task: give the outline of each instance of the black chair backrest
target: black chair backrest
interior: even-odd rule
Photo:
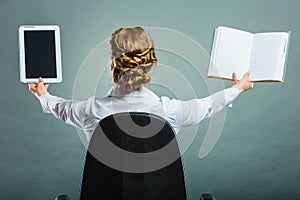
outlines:
[[[184,173],[179,149],[173,129],[168,122],[161,118],[152,114],[144,113],[118,113],[107,117],[100,121],[98,126],[95,130],[88,147],[82,179],[80,195],[80,200],[141,200],[186,200],[186,191],[184,179]]]

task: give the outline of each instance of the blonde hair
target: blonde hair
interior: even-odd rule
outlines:
[[[117,30],[113,33],[110,41],[111,51],[111,56],[112,62],[111,67],[113,71],[113,80],[119,90],[123,94],[130,93],[131,91],[138,90],[149,83],[151,79],[148,73],[152,69],[153,64],[157,64],[157,59],[155,55],[153,40],[147,31],[141,27],[134,27],[132,28],[121,28]]]

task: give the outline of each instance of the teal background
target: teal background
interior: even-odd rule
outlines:
[[[299,37],[300,21],[300,2],[296,0],[281,1],[277,0],[242,0],[206,1],[202,0],[172,1],[153,0],[149,1],[136,0],[120,1],[38,0],[0,0],[0,77],[0,91],[1,95],[0,114],[0,199],[52,199],[57,195],[67,193],[73,200],[77,198],[85,150],[74,128],[65,124],[48,114],[43,114],[38,101],[28,90],[27,85],[19,83],[18,50],[18,41],[17,28],[23,24],[58,24],[61,29],[63,74],[63,83],[50,85],[50,92],[56,95],[71,98],[75,76],[85,57],[98,43],[108,38],[115,29],[125,26],[163,27],[173,29],[188,35],[199,43],[209,52],[211,45],[214,28],[219,25],[224,25],[255,32],[286,30],[292,30],[292,35],[286,74],[284,83],[257,83],[252,91],[242,94],[234,104],[233,109],[227,109],[227,116],[221,137],[212,152],[205,159],[199,159],[198,154],[208,121],[201,124],[197,135],[191,146],[184,154],[184,163],[186,171],[186,179],[190,200],[199,199],[201,192],[211,192],[220,200],[244,199],[299,199],[300,193],[300,120],[299,63],[300,45]],[[197,90],[197,95],[203,97],[208,94],[204,85],[193,85]],[[232,83],[224,82],[227,87]]]

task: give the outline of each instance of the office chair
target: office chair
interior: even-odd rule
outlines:
[[[101,120],[96,128],[90,141],[86,155],[81,183],[80,200],[143,200],[186,200],[187,196],[184,179],[184,172],[180,152],[175,135],[174,131],[169,123],[160,117],[152,114],[146,113],[130,112],[132,113],[120,113],[111,115]],[[128,152],[134,155],[140,155],[142,159],[136,160],[126,156]],[[168,161],[170,157],[174,158],[172,162],[163,163],[164,160]],[[62,195],[62,200],[67,199],[66,195]],[[167,147],[166,151],[159,151],[165,149]],[[57,200],[61,200],[57,196]],[[151,155],[149,160],[149,154]]]
[[[186,200],[186,192],[184,180],[184,173],[181,160],[180,153],[174,132],[169,123],[163,119],[152,114],[132,112],[133,113],[121,113],[110,115],[99,122],[99,126],[96,128],[90,141],[86,157],[81,186],[80,196],[80,200],[102,199],[121,200],[157,200],[161,199]],[[171,145],[171,155],[178,157],[175,161],[166,166],[161,169],[153,170],[147,168],[154,163],[149,162],[146,157],[134,163],[129,158],[125,156],[126,152],[142,155],[156,151],[167,145]],[[111,157],[111,161],[117,163],[120,168],[125,168],[122,170],[118,170],[104,164],[97,159],[97,153],[101,153],[100,157]],[[116,156],[112,152],[116,146],[125,151]],[[139,166],[136,172],[125,172],[126,167],[133,168]],[[154,162],[168,158],[161,158],[159,153],[157,157],[152,158]],[[112,147],[104,143],[104,137],[108,138]],[[106,155],[102,154],[105,150]]]

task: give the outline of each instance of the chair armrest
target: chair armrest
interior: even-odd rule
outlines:
[[[216,200],[214,196],[208,193],[203,193],[202,195],[201,193],[200,200]]]
[[[70,200],[70,197],[67,195],[59,195],[61,196],[57,196],[54,200]]]

